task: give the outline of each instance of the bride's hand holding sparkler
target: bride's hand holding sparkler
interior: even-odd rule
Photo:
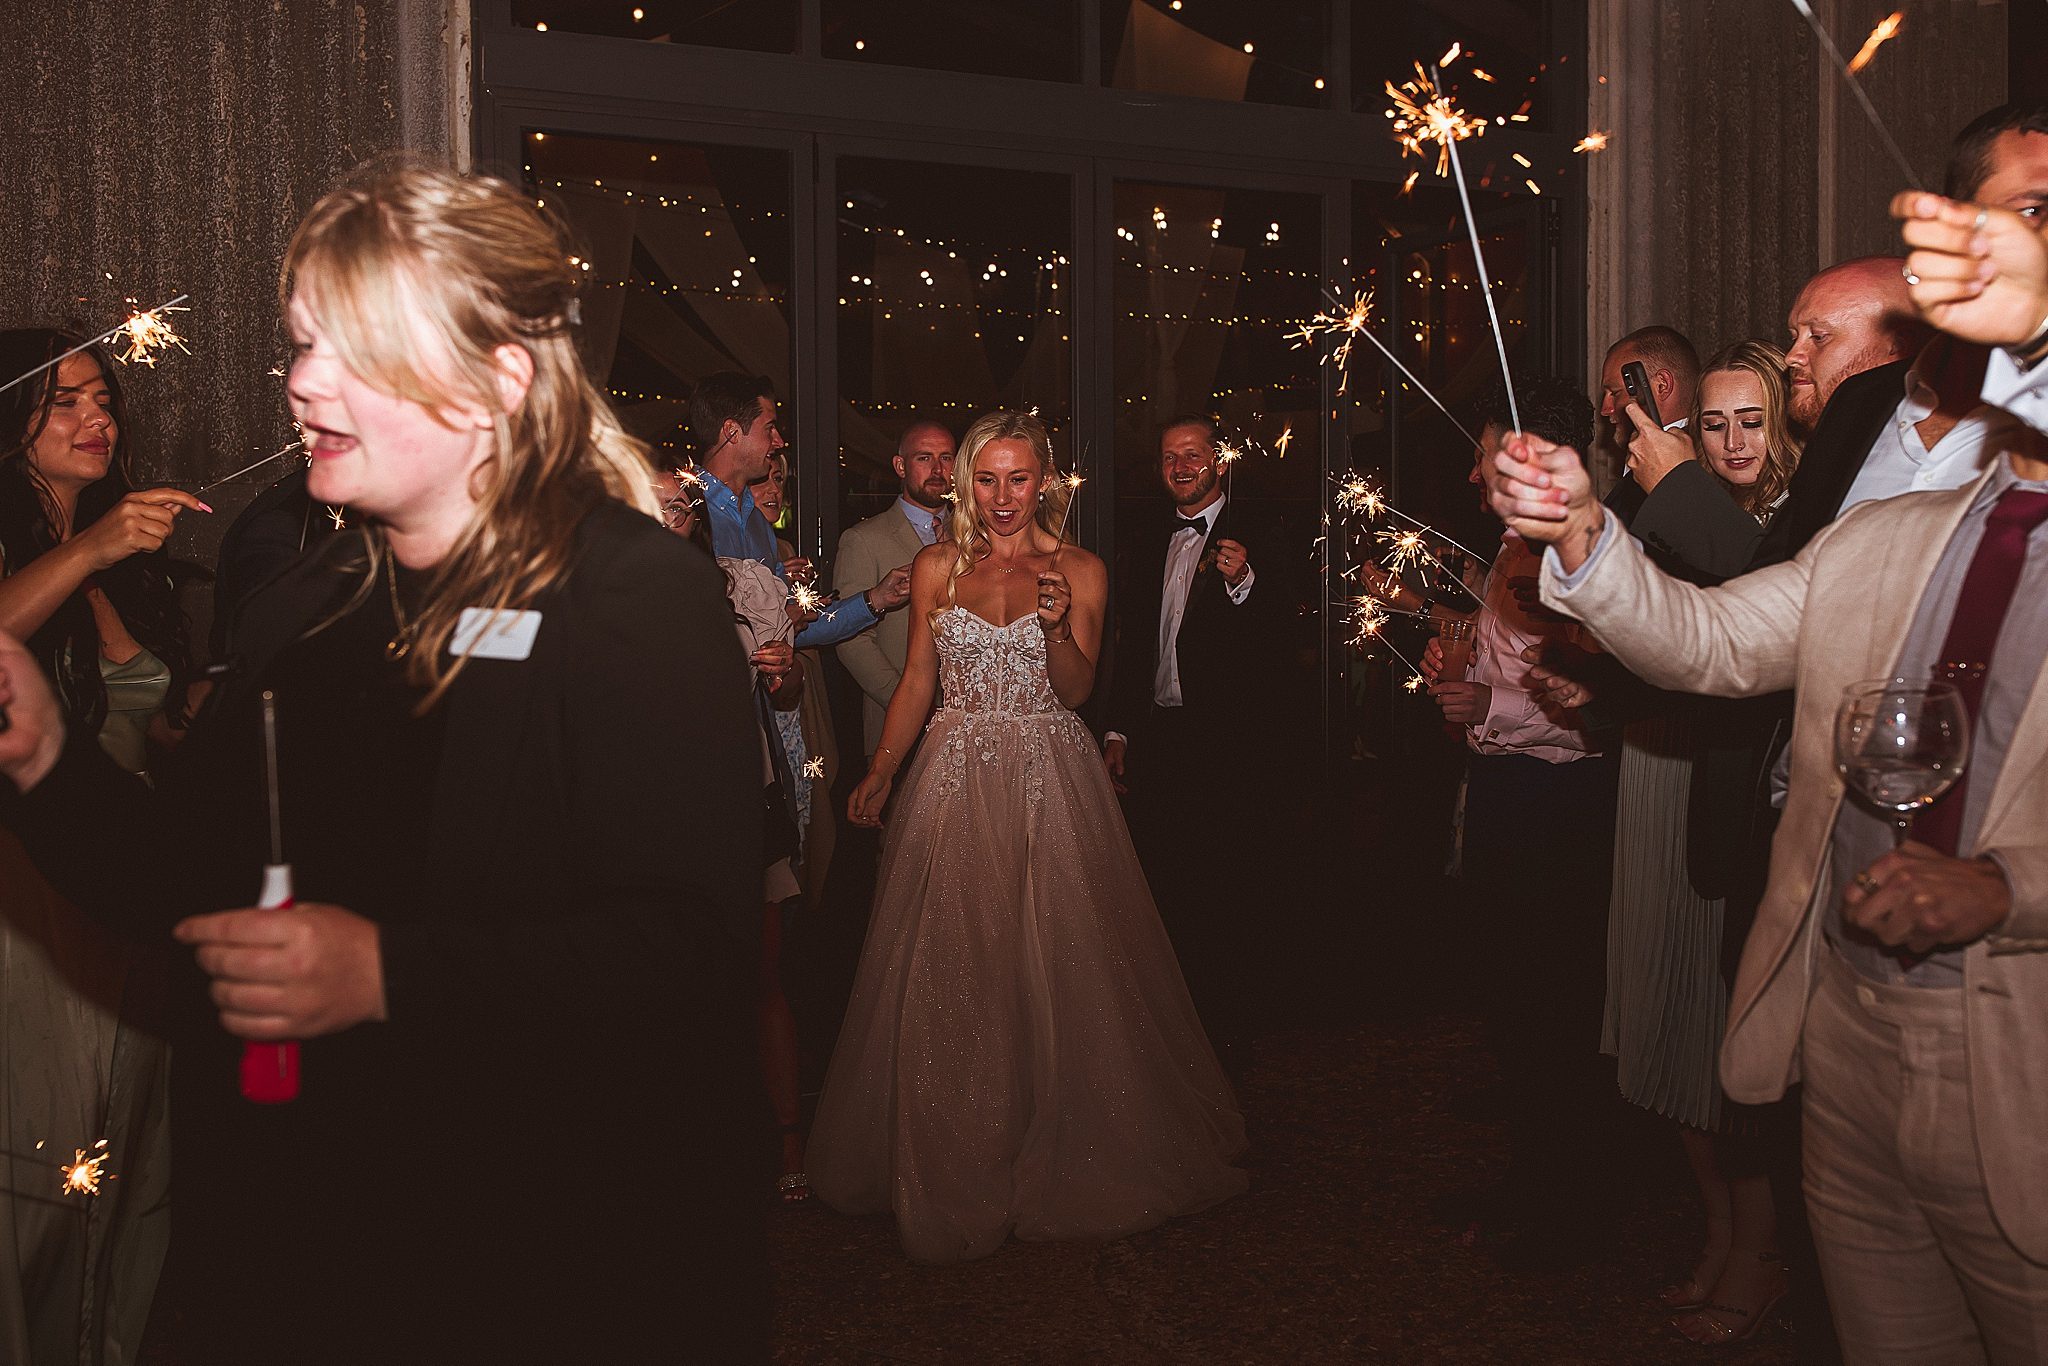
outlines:
[[[174,937],[195,947],[198,965],[213,978],[211,994],[224,1030],[243,1039],[287,1040],[317,1037],[387,1018],[379,934],[376,923],[332,904],[302,903],[285,909],[246,908],[190,917],[175,926]]]
[[[2048,349],[2040,338],[2048,329],[2048,247],[2033,225],[2013,212],[1949,200],[1929,193],[1910,191],[1895,196],[1890,208],[1911,251],[1904,268],[1910,294],[1920,313],[1938,328],[1964,339],[1990,345],[2014,347],[2035,343],[2035,350],[2023,359],[2033,361]]]
[[[24,793],[30,790],[54,767],[65,742],[66,728],[52,690],[35,659],[12,637],[0,632],[0,722],[0,773]]]
[[[1627,464],[1632,476],[1645,493],[1650,492],[1671,471],[1693,460],[1695,452],[1691,439],[1686,434],[1663,430],[1633,401],[1624,407],[1635,434],[1628,443],[1629,456]]]
[[[1605,521],[1605,510],[1593,494],[1590,479],[1577,452],[1526,432],[1509,434],[1486,471],[1491,504],[1509,529],[1532,543],[1554,544],[1567,573],[1583,564],[1597,542]]]

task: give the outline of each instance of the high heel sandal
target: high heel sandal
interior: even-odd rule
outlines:
[[[810,1201],[814,1194],[805,1172],[799,1170],[784,1173],[778,1177],[776,1188],[781,1201],[786,1205],[796,1205]],[[781,1132],[785,1137],[801,1133],[801,1124],[781,1125]]]
[[[1668,1324],[1674,1334],[1702,1347],[1719,1348],[1746,1341],[1754,1336],[1789,1292],[1789,1267],[1777,1253],[1756,1253],[1757,1259],[1774,1273],[1771,1291],[1755,1310],[1713,1301],[1704,1302],[1694,1311],[1673,1317]]]

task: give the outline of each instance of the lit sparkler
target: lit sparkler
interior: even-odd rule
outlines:
[[[1340,372],[1339,396],[1344,393],[1348,384],[1348,365],[1352,347],[1361,336],[1383,355],[1415,389],[1442,413],[1462,435],[1476,447],[1479,443],[1439,398],[1374,334],[1370,327],[1373,291],[1359,291],[1348,307],[1332,302],[1331,308],[1320,312],[1288,334],[1297,347],[1313,345],[1318,337],[1331,336],[1342,338],[1322,359],[1324,363],[1334,363]]]
[[[1061,518],[1055,540],[1064,545],[1066,527],[1074,505],[1077,500],[1078,489],[1086,480],[1077,471],[1064,475],[1055,475],[1056,482],[1067,489],[1068,495],[1066,503],[1062,510]]]
[[[789,600],[807,615],[821,611],[827,604],[827,596],[808,583],[801,580],[793,580],[789,586]]]
[[[1924,188],[1909,162],[1892,136],[1855,74],[1855,67],[1844,58],[1807,0],[1791,0],[1792,5],[1801,15],[1815,34],[1822,48],[1834,64],[1886,149],[1898,166],[1908,183],[1915,189]],[[1875,50],[1870,43],[1866,43],[1866,49]],[[1884,28],[1889,19],[1877,27]]]
[[[182,307],[190,295],[181,294],[148,310],[132,311],[129,317],[109,329],[0,385],[1,393],[56,366],[70,357],[122,334],[128,335],[127,350],[116,356],[125,363],[131,361],[147,365],[155,365],[154,351],[174,344],[185,351],[184,340],[164,318],[167,313],[189,310]]]
[[[1422,683],[1421,671],[1383,632],[1391,617],[1375,599],[1361,598],[1355,607],[1351,624],[1354,632],[1348,644],[1354,648],[1368,650],[1375,645],[1383,645],[1410,670],[1411,680],[1405,685],[1411,693],[1419,690]]]
[[[74,1149],[74,1162],[60,1167],[62,1179],[61,1191],[68,1195],[96,1196],[100,1194],[103,1180],[112,1178],[105,1168],[110,1155],[106,1152],[107,1140],[102,1139],[94,1144],[94,1156],[88,1157],[85,1149]]]
[[[1396,140],[1410,153],[1423,155],[1428,144],[1437,143],[1437,176],[1447,176],[1455,164],[1455,143],[1470,137],[1482,135],[1487,127],[1486,119],[1474,117],[1457,107],[1452,97],[1441,89],[1436,79],[1417,62],[1415,78],[1397,85],[1387,80],[1384,90],[1393,102],[1388,114]],[[1455,59],[1459,49],[1454,43],[1443,64]]]
[[[1386,548],[1384,557],[1380,562],[1389,573],[1398,576],[1415,567],[1426,557],[1430,558],[1427,546],[1420,532],[1413,529],[1392,529],[1375,533],[1375,539]]]
[[[1898,35],[1903,26],[1904,11],[1895,11],[1876,25],[1859,50],[1848,62],[1847,69],[1851,72],[1859,72],[1869,65],[1882,45]]]
[[[189,308],[174,300],[147,311],[136,311],[113,331],[124,339],[124,349],[116,354],[122,363],[137,363],[152,368],[157,362],[156,352],[174,347],[190,355],[184,339],[168,320],[167,315],[178,312],[189,312]]]
[[[260,468],[295,452],[302,451],[304,447],[303,438],[292,442],[269,455],[229,474],[221,476],[196,487],[194,493],[203,492]]]
[[[821,755],[808,758],[803,767],[802,772],[805,779],[818,780],[825,778],[826,767],[825,760]]]
[[[1287,424],[1275,440],[1274,445],[1275,452],[1278,457],[1284,459],[1293,436],[1291,424]]]
[[[1571,150],[1577,154],[1589,154],[1601,152],[1609,148],[1610,134],[1598,129],[1589,131]]]

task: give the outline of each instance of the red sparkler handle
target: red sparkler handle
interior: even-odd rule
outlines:
[[[299,1092],[300,1045],[294,1041],[277,1043],[245,1042],[239,1070],[240,1092],[244,1099],[259,1104],[277,1104],[294,1100]],[[272,909],[289,908],[295,904],[289,864],[265,865],[259,908]]]

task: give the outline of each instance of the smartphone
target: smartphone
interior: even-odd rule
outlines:
[[[1639,361],[1626,363],[1621,370],[1625,388],[1631,400],[1646,413],[1652,422],[1661,428],[1663,424],[1645,366]]]

